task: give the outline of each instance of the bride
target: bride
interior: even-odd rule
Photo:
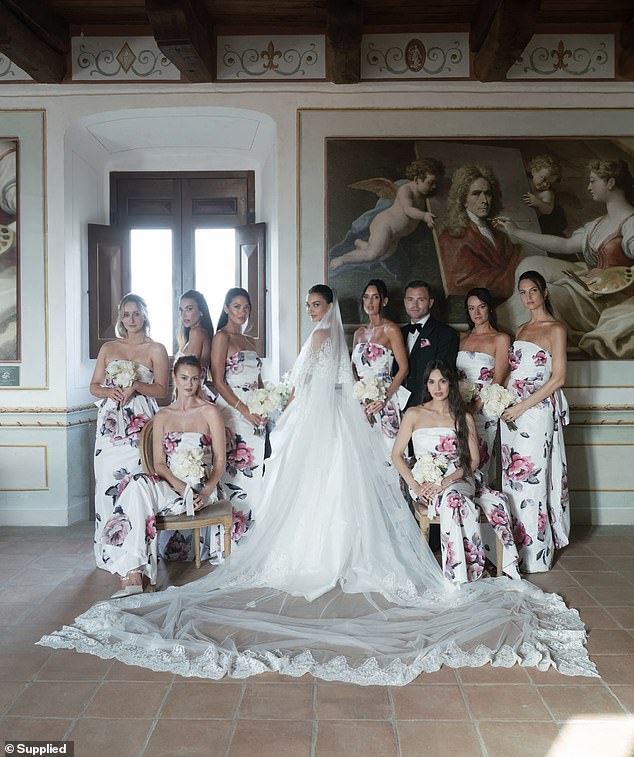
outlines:
[[[546,669],[551,665],[569,675],[597,675],[584,647],[585,630],[576,610],[566,608],[559,595],[547,594],[527,582],[488,578],[458,589],[445,579],[428,546],[421,541],[417,527],[400,492],[397,472],[384,464],[384,453],[352,392],[353,379],[338,305],[330,288],[320,284],[309,291],[310,316],[317,323],[290,372],[296,395],[277,425],[263,483],[258,521],[231,559],[200,580],[165,592],[98,603],[68,626],[42,638],[38,644],[81,651],[153,669],[215,679],[228,675],[241,678],[271,670],[298,677],[307,672],[319,678],[365,684],[402,685],[445,664],[454,667],[491,664],[508,667],[516,663]]]

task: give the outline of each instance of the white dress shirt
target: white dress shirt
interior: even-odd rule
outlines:
[[[408,334],[407,341],[408,353],[412,353],[411,352],[416,341],[420,335],[414,332]],[[421,319],[414,321],[410,321],[411,324],[420,324],[422,328],[425,325],[431,315],[429,313]]]

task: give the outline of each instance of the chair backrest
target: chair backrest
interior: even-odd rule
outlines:
[[[153,454],[153,420],[149,420],[145,425],[142,430],[139,442],[139,448],[142,467],[144,472],[155,476],[156,472],[154,465]]]

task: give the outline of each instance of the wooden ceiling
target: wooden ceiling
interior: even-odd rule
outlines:
[[[0,0],[0,51],[39,82],[61,82],[66,78],[71,35],[83,33],[103,36],[128,34],[153,35],[164,54],[178,67],[188,81],[214,81],[215,69],[215,38],[220,34],[293,34],[318,33],[326,35],[328,79],[336,83],[351,83],[359,80],[361,34],[382,32],[469,31],[474,77],[483,81],[501,81],[535,32],[615,33],[617,44],[617,79],[634,80],[634,8],[632,0],[410,0]]]

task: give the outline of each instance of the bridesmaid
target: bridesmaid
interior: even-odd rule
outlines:
[[[373,401],[364,407],[365,412],[375,431],[382,436],[386,449],[387,460],[391,460],[392,447],[400,425],[401,412],[395,395],[408,373],[408,360],[402,334],[399,326],[384,317],[384,309],[388,302],[387,287],[382,279],[371,279],[364,288],[361,300],[362,308],[369,318],[369,324],[360,326],[354,333],[352,363],[355,380],[371,376],[379,378],[384,384],[386,389],[386,401]],[[398,372],[392,378],[392,366],[395,360],[398,365]]]
[[[511,371],[507,387],[517,393],[519,401],[505,410],[501,416],[503,421],[515,423],[518,430],[510,430],[505,423],[501,425],[503,490],[507,496],[513,521],[514,535],[520,556],[520,567],[525,573],[547,571],[552,565],[555,550],[566,546],[569,541],[570,519],[566,459],[562,428],[568,421],[568,406],[561,389],[566,377],[566,327],[554,318],[545,281],[539,272],[526,271],[519,277],[518,290],[523,304],[530,313],[530,320],[519,327],[509,355]]]
[[[410,407],[405,413],[393,448],[392,462],[407,485],[413,498],[427,507],[428,517],[440,516],[443,575],[455,583],[471,582],[481,577],[484,571],[486,552],[481,533],[480,510],[484,513],[503,545],[503,572],[513,578],[519,579],[517,550],[514,544],[510,518],[504,498],[488,490],[484,493],[477,492],[473,472],[478,466],[478,442],[474,419],[467,411],[460,395],[457,374],[442,361],[432,361],[426,369],[423,378],[423,403]],[[411,440],[415,455],[419,459],[427,456],[434,461],[444,458],[447,464],[443,466],[441,483],[417,483],[403,456]]]
[[[211,381],[210,371],[211,349],[214,329],[206,300],[199,291],[191,289],[182,294],[179,303],[180,324],[177,339],[179,350],[175,356],[175,360],[184,355],[192,355],[198,358],[202,366],[201,385],[201,390],[211,398],[207,383]]]
[[[179,515],[187,512],[188,485],[193,490],[191,496],[194,510],[200,509],[217,498],[216,487],[225,464],[225,437],[223,420],[219,410],[207,402],[200,391],[202,368],[196,357],[187,355],[176,359],[173,372],[176,400],[155,415],[153,431],[153,458],[156,475],[136,474],[120,494],[113,513],[105,523],[102,551],[108,558],[106,565],[109,571],[121,575],[121,589],[112,596],[118,598],[143,591],[143,576],[147,577],[152,585],[156,584],[157,562],[156,515]],[[201,454],[198,450],[202,450],[199,478],[197,482],[185,482],[181,464],[183,453]]]
[[[263,469],[266,417],[251,413],[247,404],[249,392],[262,387],[261,361],[257,354],[253,340],[244,333],[251,311],[251,301],[248,292],[242,288],[232,288],[227,292],[216,335],[213,341],[211,359],[214,387],[218,394],[217,404],[223,415],[227,435],[226,468],[220,483],[224,498],[232,502],[234,514],[232,539],[237,542],[250,525],[252,509],[256,507]]]
[[[489,416],[484,413],[479,395],[479,391],[482,387],[493,383],[503,385],[508,373],[508,353],[510,346],[510,339],[508,335],[497,330],[497,318],[492,296],[487,288],[473,288],[467,294],[464,302],[469,330],[461,333],[456,365],[460,379],[468,381],[476,387],[475,399],[467,406],[474,417],[479,441],[480,462],[479,466],[485,485],[489,480],[489,472],[498,426],[498,416]]]
[[[157,400],[166,396],[168,384],[169,360],[163,345],[153,341],[149,336],[150,325],[145,301],[139,296],[131,293],[124,296],[118,306],[118,318],[115,329],[119,338],[103,345],[99,352],[90,385],[90,393],[100,399],[97,421],[94,464],[95,476],[95,528],[94,549],[97,566],[107,570],[110,558],[103,548],[103,532],[106,521],[112,516],[119,493],[133,475],[141,472],[138,446],[141,429],[158,411]]]

